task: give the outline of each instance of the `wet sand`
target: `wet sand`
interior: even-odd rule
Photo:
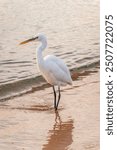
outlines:
[[[99,73],[97,68],[97,71],[93,73],[87,74],[79,78],[73,82],[73,86],[67,86],[62,88],[62,95],[59,107],[58,112],[55,112],[53,108],[53,95],[51,87],[41,89],[25,95],[13,98],[9,100],[0,103],[0,150],[60,150],[99,150]]]

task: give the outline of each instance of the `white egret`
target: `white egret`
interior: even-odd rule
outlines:
[[[70,73],[65,63],[59,58],[53,55],[47,55],[47,56],[43,58],[42,53],[42,52],[47,46],[47,41],[46,37],[42,34],[38,34],[38,35],[32,38],[22,42],[19,44],[24,44],[29,42],[37,40],[37,41],[41,41],[42,45],[37,48],[37,60],[38,66],[42,75],[48,83],[52,85],[54,94],[54,106],[55,110],[57,110],[61,96],[60,90],[60,86],[63,86],[69,84],[71,85],[72,83],[72,81]],[[59,94],[58,97],[58,101],[55,100],[57,100],[56,95],[55,85],[56,86],[58,86],[58,90]]]

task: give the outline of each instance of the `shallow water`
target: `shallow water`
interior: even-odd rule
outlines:
[[[48,41],[48,48],[44,51],[44,55],[51,54],[58,56],[63,59],[70,68],[75,68],[90,64],[99,60],[99,0],[73,0],[75,1],[69,0],[68,1],[62,0],[57,1],[53,0],[44,1],[42,0],[33,0],[35,1],[27,0],[28,1],[22,0],[18,1],[14,0],[0,0],[0,46],[0,85],[6,84],[13,83],[20,80],[21,81],[28,78],[33,78],[39,75],[36,64],[36,55],[35,50],[38,44],[39,43],[31,43],[27,45],[21,46],[17,45],[22,41],[33,36],[38,33],[43,33],[47,35]]]
[[[91,69],[77,79],[77,80],[73,81],[73,87],[69,86],[61,88],[61,95],[62,95],[59,106],[58,111],[59,112],[55,112],[53,108],[53,95],[52,88],[47,88],[40,87],[40,90],[18,97],[13,98],[7,101],[2,102],[0,106],[0,149],[3,150],[53,150],[99,150],[99,73],[97,68],[93,71]]]

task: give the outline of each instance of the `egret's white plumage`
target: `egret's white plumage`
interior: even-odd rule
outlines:
[[[44,57],[43,61],[45,62],[43,63],[42,64],[39,60],[38,62],[39,68],[41,72],[44,77],[48,82],[49,83],[52,85],[56,85],[61,86],[68,84],[72,84],[71,76],[70,75],[69,71],[67,67],[61,59],[57,58],[58,57],[51,55],[47,55],[49,56]]]
[[[70,73],[65,63],[59,58],[53,55],[48,55],[43,58],[42,52],[47,46],[47,40],[45,36],[41,34],[39,34],[39,35],[31,39],[25,41],[20,44],[24,44],[31,41],[36,40],[41,41],[41,47],[40,45],[37,49],[37,63],[41,73],[48,83],[52,85],[53,87],[55,99],[55,109],[57,109],[59,103],[60,97],[60,86],[63,86],[67,84],[72,84],[72,81]],[[56,93],[54,87],[54,86],[58,86],[59,92],[59,96],[57,104],[56,103]]]

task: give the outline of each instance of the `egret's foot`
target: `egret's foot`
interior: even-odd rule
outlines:
[[[57,111],[57,106],[54,106],[55,111]]]

